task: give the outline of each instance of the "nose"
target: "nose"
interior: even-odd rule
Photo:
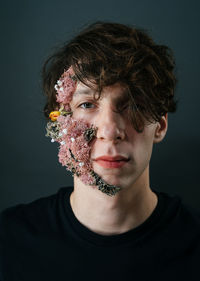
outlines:
[[[125,123],[121,115],[113,110],[109,105],[108,107],[103,109],[98,115],[96,122],[95,121],[97,128],[98,128],[96,137],[99,139],[107,141],[112,141],[117,142],[124,139],[125,137]]]

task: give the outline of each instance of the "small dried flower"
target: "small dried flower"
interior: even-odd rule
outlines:
[[[84,137],[87,142],[90,142],[94,137],[95,135],[96,137],[96,128],[92,128],[94,127],[87,129],[84,133]]]
[[[62,85],[62,81],[58,80],[57,83],[60,87]]]
[[[60,126],[58,122],[56,121],[52,122],[54,121],[51,121],[47,123],[47,125],[46,129],[47,133],[46,136],[52,138],[54,141],[51,142],[53,142],[58,139],[59,138]]]
[[[60,111],[53,111],[49,114],[49,118],[53,121],[56,121],[58,117],[61,113]]]

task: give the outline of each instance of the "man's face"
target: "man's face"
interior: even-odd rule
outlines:
[[[100,99],[96,100],[93,96],[94,91],[85,85],[79,82],[70,104],[73,114],[73,118],[77,120],[82,119],[98,128],[97,131],[96,137],[91,143],[91,150],[90,159],[92,163],[93,170],[106,182],[109,184],[118,186],[122,188],[129,187],[134,184],[144,184],[147,180],[149,163],[151,156],[153,144],[155,140],[155,131],[159,124],[158,122],[149,124],[146,125],[142,133],[138,133],[134,128],[128,116],[127,105],[128,99],[125,92],[126,88],[122,85],[118,83],[111,86],[108,86],[103,89]],[[119,105],[122,109],[120,113],[118,110]],[[104,157],[101,159],[97,158]]]

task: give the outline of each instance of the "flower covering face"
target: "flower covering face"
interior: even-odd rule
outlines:
[[[78,81],[77,81],[72,67],[70,67],[60,78],[55,86],[57,102],[61,105],[59,111],[52,111],[49,116],[51,120],[47,125],[47,132],[46,136],[52,137],[52,142],[56,141],[60,145],[58,154],[59,162],[75,175],[79,177],[82,182],[87,185],[98,186],[98,189],[104,193],[111,196],[116,194],[120,189],[119,187],[107,184],[101,177],[92,170],[92,164],[90,159],[91,141],[96,137],[97,128],[83,120],[76,120],[72,117],[72,113],[70,103],[77,86]]]

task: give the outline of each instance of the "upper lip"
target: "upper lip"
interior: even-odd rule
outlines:
[[[103,155],[105,156],[101,156],[94,159],[94,160],[98,160],[111,161],[121,161],[119,160],[124,161],[128,161],[129,159],[120,155],[113,156]]]

